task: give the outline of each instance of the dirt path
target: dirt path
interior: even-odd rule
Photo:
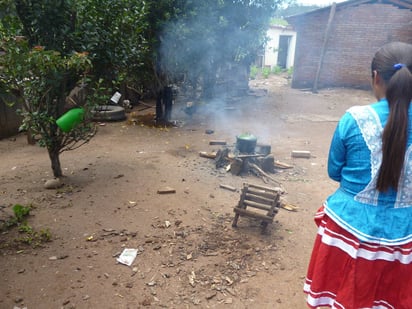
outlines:
[[[138,122],[129,121],[110,123],[100,127],[98,134],[89,144],[75,151],[64,153],[61,157],[65,175],[63,188],[44,190],[44,181],[51,178],[50,164],[45,149],[27,145],[24,135],[0,141],[0,213],[9,212],[13,204],[34,205],[27,222],[36,231],[50,231],[52,241],[34,248],[15,241],[22,237],[15,227],[0,235],[0,261],[2,277],[0,284],[0,308],[147,308],[305,308],[302,285],[315,231],[312,216],[324,199],[336,186],[326,175],[326,164],[329,142],[337,120],[350,105],[369,103],[372,98],[369,92],[345,89],[324,90],[317,94],[290,89],[284,77],[273,77],[268,80],[251,81],[252,94],[234,102],[218,102],[201,105],[191,119],[183,113],[181,106],[176,104],[174,117],[181,126],[170,128],[156,128],[141,121],[153,118],[151,109],[140,112]],[[237,176],[215,167],[213,160],[200,157],[198,152],[217,150],[219,146],[208,145],[211,139],[226,140],[229,146],[234,145],[237,134],[252,132],[261,143],[270,144],[276,160],[292,165],[293,169],[281,170],[272,176],[285,188],[284,200],[299,207],[297,213],[281,209],[263,236],[260,232],[260,222],[240,217],[237,230],[232,228],[233,208],[237,203],[244,182],[274,186],[253,175]],[[116,256],[126,248],[139,249],[132,267],[116,263]],[[311,159],[291,158],[291,150],[306,150],[312,153]],[[158,194],[157,190],[170,186],[177,191],[171,194]],[[233,186],[236,192],[219,188],[220,183]],[[208,129],[215,133],[205,134]]]

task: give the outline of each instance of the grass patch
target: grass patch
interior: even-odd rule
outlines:
[[[8,248],[14,246],[12,245],[19,247],[19,245],[29,245],[33,247],[37,247],[42,245],[43,243],[51,241],[51,234],[48,228],[37,231],[31,226],[28,224],[27,219],[33,207],[32,205],[26,206],[19,204],[15,204],[12,208],[13,212],[13,216],[6,220],[4,222],[0,227],[0,231],[2,232],[2,236],[7,237],[7,235],[11,235],[11,237],[8,237],[9,241],[0,241],[0,248]]]

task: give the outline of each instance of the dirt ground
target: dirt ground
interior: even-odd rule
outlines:
[[[0,210],[3,220],[14,204],[33,205],[27,223],[39,234],[49,230],[51,241],[37,245],[34,238],[30,246],[21,242],[23,235],[15,226],[0,234],[0,308],[214,308],[266,308],[295,309],[306,308],[302,287],[309,256],[316,231],[312,217],[327,195],[337,187],[326,175],[326,166],[329,143],[338,119],[349,106],[368,103],[373,99],[370,92],[350,89],[325,89],[316,94],[306,91],[291,89],[285,77],[273,76],[268,79],[250,81],[251,94],[241,98],[199,105],[197,112],[191,118],[183,112],[183,104],[175,103],[173,117],[178,127],[154,127],[151,122],[155,109],[137,106],[127,121],[104,123],[90,143],[74,151],[61,154],[64,186],[58,189],[44,189],[44,182],[52,178],[50,163],[45,149],[28,145],[24,134],[0,141]],[[293,167],[289,169],[279,169],[271,176],[277,183],[252,174],[240,176],[233,175],[224,168],[217,169],[214,160],[198,156],[201,151],[216,151],[223,146],[210,145],[210,140],[224,140],[229,148],[235,146],[237,134],[251,133],[258,137],[258,143],[270,144],[274,158]],[[280,210],[263,235],[258,220],[240,217],[237,228],[232,227],[233,209],[239,201],[241,189],[244,183],[284,188],[283,200],[298,207],[297,211]],[[118,263],[116,259],[125,248],[137,249],[137,255],[131,267]],[[292,158],[292,150],[310,151],[311,158]],[[175,193],[159,194],[158,189],[175,188]],[[225,190],[220,184],[232,186],[236,191]]]

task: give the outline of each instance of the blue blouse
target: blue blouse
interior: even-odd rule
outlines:
[[[397,192],[392,189],[387,192],[382,193],[376,190],[376,182],[382,158],[382,146],[381,135],[389,114],[388,102],[384,99],[371,105],[350,107],[340,120],[335,131],[330,148],[328,162],[328,171],[329,177],[340,183],[340,187],[325,201],[325,212],[338,224],[356,236],[362,241],[372,242],[384,245],[399,245],[412,241],[412,105],[409,110],[409,124],[408,145],[403,168]]]

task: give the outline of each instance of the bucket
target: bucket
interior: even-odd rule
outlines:
[[[75,108],[70,110],[64,114],[58,119],[57,118],[56,123],[62,131],[67,133],[68,132],[72,130],[75,126],[83,120],[84,113],[84,109],[82,108]]]

